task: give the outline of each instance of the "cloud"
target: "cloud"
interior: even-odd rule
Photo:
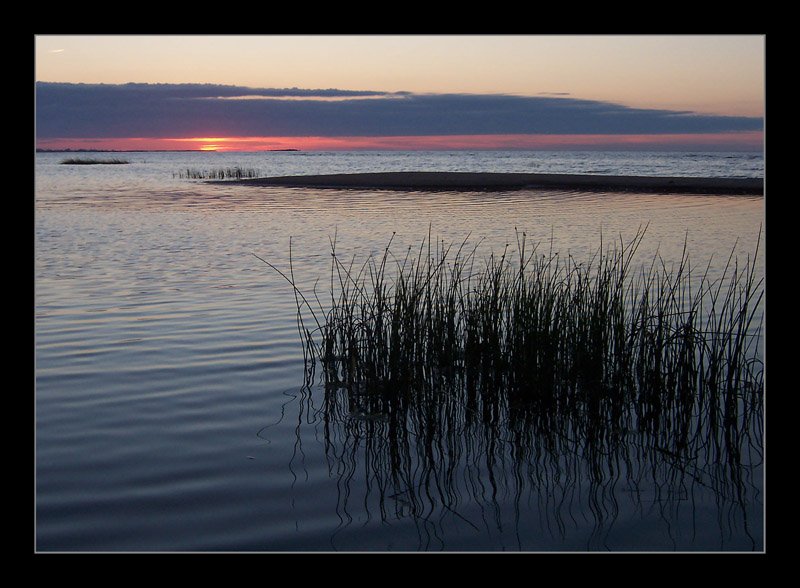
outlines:
[[[38,137],[95,138],[210,136],[331,136],[350,137],[506,134],[669,134],[716,133],[763,130],[763,119],[756,117],[712,116],[672,110],[637,109],[607,102],[584,100],[558,95],[519,96],[513,95],[431,94],[395,93],[330,89],[275,89],[206,84],[72,84],[39,82],[36,86],[36,120]]]

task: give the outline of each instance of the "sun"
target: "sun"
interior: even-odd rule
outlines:
[[[203,151],[212,151],[225,150],[229,149],[229,143],[233,140],[229,138],[207,137],[194,137],[190,138],[174,139],[183,142],[188,142],[196,145],[198,150]]]

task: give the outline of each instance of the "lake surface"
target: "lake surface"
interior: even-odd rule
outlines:
[[[36,550],[49,551],[758,551],[764,548],[762,445],[757,421],[736,473],[708,462],[678,463],[644,454],[639,445],[602,457],[540,437],[515,442],[507,431],[489,435],[482,429],[441,437],[427,446],[419,435],[390,435],[383,423],[362,421],[334,411],[323,387],[306,382],[303,349],[297,326],[295,294],[284,279],[252,254],[288,272],[290,265],[301,291],[324,293],[330,276],[332,238],[341,259],[381,255],[389,241],[399,257],[428,238],[456,244],[468,237],[487,253],[515,247],[517,230],[543,247],[588,260],[602,243],[631,238],[646,224],[647,230],[638,255],[644,265],[658,252],[667,263],[680,259],[685,243],[694,266],[720,277],[732,250],[743,259],[754,253],[764,221],[763,197],[551,190],[497,192],[342,190],[208,184],[183,177],[187,169],[255,168],[261,176],[379,171],[477,171],[733,177],[764,177],[763,157],[753,153],[336,152],[208,153],[117,153],[128,165],[62,165],[63,153],[36,154],[35,275]],[[763,245],[755,266],[764,275]]]

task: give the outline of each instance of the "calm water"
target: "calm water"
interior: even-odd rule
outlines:
[[[442,440],[425,450],[417,439],[398,444],[380,425],[329,414],[322,388],[304,386],[303,352],[297,331],[294,295],[283,280],[251,254],[288,269],[290,241],[295,278],[306,292],[328,279],[331,237],[341,257],[380,254],[394,233],[392,248],[400,254],[430,235],[448,242],[483,239],[482,250],[495,251],[515,242],[515,231],[576,257],[592,255],[603,240],[633,236],[639,227],[650,223],[640,253],[644,264],[658,251],[667,261],[679,259],[686,239],[693,263],[719,273],[734,247],[744,257],[753,252],[764,218],[764,198],[557,191],[435,193],[211,185],[178,177],[180,171],[240,165],[267,175],[368,171],[423,170],[763,177],[763,158],[753,154],[664,154],[499,152],[277,153],[124,153],[129,165],[60,166],[64,154],[36,154],[35,258],[36,414],[36,549],[40,551],[410,551],[763,550],[763,473],[757,450],[744,460],[753,463],[733,493],[717,471],[623,456],[601,477],[590,475],[597,456],[551,449],[539,441],[521,446],[504,437],[487,451],[487,437],[477,434]],[[757,267],[763,275],[763,249]]]

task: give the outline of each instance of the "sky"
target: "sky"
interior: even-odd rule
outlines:
[[[187,149],[249,151],[273,149],[330,150],[353,149],[596,149],[761,150],[765,140],[765,35],[381,35],[245,35],[241,36],[159,35],[35,35],[35,146],[47,149]]]

